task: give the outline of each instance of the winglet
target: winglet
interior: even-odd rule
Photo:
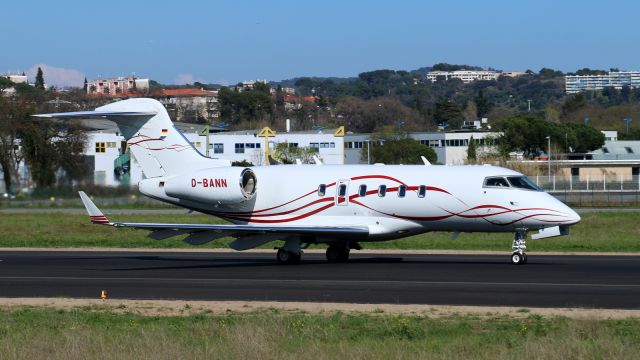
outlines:
[[[91,222],[95,224],[111,224],[109,220],[106,217],[97,207],[87,195],[84,191],[79,191],[79,195],[90,217]]]
[[[430,166],[431,164],[428,159],[424,156],[421,156],[421,158],[425,166]]]

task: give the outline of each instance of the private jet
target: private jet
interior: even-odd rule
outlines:
[[[88,111],[33,115],[46,118],[105,118],[116,123],[126,140],[131,153],[141,167],[144,177],[138,184],[140,193],[154,199],[226,220],[230,224],[195,224],[111,222],[83,191],[79,193],[92,223],[107,226],[148,230],[150,239],[161,240],[181,235],[188,244],[198,245],[226,237],[236,238],[228,245],[235,250],[252,249],[274,241],[281,241],[276,254],[277,263],[294,264],[299,262],[304,249],[312,244],[327,244],[326,257],[329,262],[347,262],[352,249],[361,249],[361,243],[392,240],[435,231],[454,233],[452,238],[466,232],[513,232],[511,264],[527,263],[526,246],[527,233],[537,231],[531,238],[537,239],[568,235],[570,226],[580,222],[580,216],[565,204],[545,192],[523,174],[501,167],[481,165],[450,166],[408,165],[292,165],[233,167],[228,160],[204,157],[173,125],[164,106],[154,99],[135,98],[113,103]]]

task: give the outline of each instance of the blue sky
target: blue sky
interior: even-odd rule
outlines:
[[[410,70],[440,62],[475,65],[513,71],[549,67],[569,72],[584,67],[607,69],[611,67],[640,70],[640,31],[637,16],[640,12],[640,1],[487,0],[483,1],[333,1],[188,1],[31,1],[7,0],[1,5],[0,36],[0,71],[33,71],[34,65],[43,65],[50,84],[77,83],[83,77],[126,75],[132,73],[166,83],[201,81],[228,84],[250,79],[280,80],[300,76],[354,76],[363,71],[386,68]]]

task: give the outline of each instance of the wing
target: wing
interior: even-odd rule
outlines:
[[[148,230],[152,231],[150,237],[158,240],[180,235],[189,234],[185,241],[195,245],[204,243],[215,239],[229,236],[238,238],[267,239],[272,241],[277,239],[276,235],[313,235],[327,237],[337,237],[347,239],[358,239],[368,236],[369,232],[368,227],[341,227],[329,226],[325,227],[311,226],[265,226],[222,224],[189,224],[167,223],[146,223],[112,222],[104,215],[84,192],[80,190],[79,194],[93,224],[98,224]],[[232,247],[238,249],[245,246]]]

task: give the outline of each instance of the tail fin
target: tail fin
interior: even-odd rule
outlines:
[[[229,161],[208,158],[199,153],[185,137],[173,125],[164,106],[159,102],[153,99],[143,98],[135,98],[117,102],[100,107],[93,111],[33,115],[41,117],[104,117],[116,123],[127,142],[132,155],[140,165],[145,176],[149,178],[174,175],[191,170],[196,170],[208,167],[230,166]]]

